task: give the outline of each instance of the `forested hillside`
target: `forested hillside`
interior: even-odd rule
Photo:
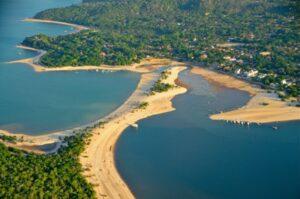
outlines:
[[[84,0],[82,4],[60,9],[50,9],[37,14],[36,18],[70,22],[91,27],[93,29],[75,34],[51,38],[42,35],[34,36],[25,40],[23,44],[49,51],[41,60],[41,63],[47,66],[82,65],[98,65],[102,64],[119,65],[130,64],[148,56],[164,57],[200,63],[204,66],[214,65],[220,70],[260,82],[267,86],[282,92],[282,96],[300,96],[299,79],[300,74],[299,65],[300,61],[299,50],[300,31],[299,26],[299,3],[295,0],[243,0],[239,1],[229,0],[100,0]],[[229,41],[231,45],[223,45]]]

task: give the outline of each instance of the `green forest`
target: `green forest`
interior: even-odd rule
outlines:
[[[1,143],[0,144],[0,198],[62,198],[94,198],[94,194],[93,187],[87,183],[83,176],[81,174],[82,168],[79,162],[79,154],[83,151],[86,140],[87,141],[89,134],[85,131],[73,136],[65,139],[66,146],[60,149],[58,154],[40,155],[24,152],[20,150],[8,147]]]
[[[51,9],[38,13],[34,18],[43,19],[48,19],[73,23],[87,26],[91,28],[76,34],[54,37],[48,37],[44,35],[36,35],[25,39],[22,44],[49,51],[41,59],[40,63],[48,67],[67,66],[96,65],[104,64],[113,65],[125,65],[138,62],[146,57],[170,58],[182,61],[196,62],[206,66],[213,66],[220,70],[248,78],[270,88],[283,92],[286,97],[292,96],[296,97],[300,95],[299,68],[300,59],[299,50],[300,31],[299,26],[299,2],[295,0],[260,0],[256,1],[248,0],[235,1],[231,0],[145,0],[84,0],[83,3],[65,8]],[[221,45],[228,42],[241,45],[227,48]],[[256,74],[252,76],[248,75],[253,69]]]

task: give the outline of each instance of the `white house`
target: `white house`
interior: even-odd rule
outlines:
[[[252,70],[245,72],[245,74],[248,78],[255,77],[257,76],[258,72],[257,70]]]
[[[289,86],[293,84],[292,82],[288,81],[285,79],[284,78],[281,82],[282,85],[286,85]]]
[[[235,70],[235,74],[240,75],[242,71],[242,69],[238,68],[240,69]]]
[[[265,52],[260,52],[260,55],[264,56],[268,56],[272,54],[271,53],[267,51],[263,51]]]
[[[268,75],[263,73],[261,74],[260,75],[259,73],[258,78],[262,79],[266,77]]]
[[[236,59],[235,57],[225,56],[224,55],[223,59],[233,62],[237,60]]]

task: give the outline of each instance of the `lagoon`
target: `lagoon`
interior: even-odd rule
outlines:
[[[41,33],[54,36],[71,33],[73,29],[69,27],[52,24],[34,23],[23,22],[22,19],[34,16],[37,12],[48,8],[65,6],[80,2],[80,0],[28,0],[24,1],[14,0],[5,0],[0,2],[0,94],[0,129],[10,131],[16,133],[22,133],[35,135],[47,133],[60,130],[68,129],[89,123],[98,119],[108,114],[114,110],[124,102],[128,98],[135,88],[139,80],[139,75],[133,73],[125,72],[106,73],[82,71],[80,72],[62,72],[38,73],[34,72],[32,68],[23,64],[8,64],[5,62],[35,56],[34,52],[15,48],[26,36],[30,36]]]

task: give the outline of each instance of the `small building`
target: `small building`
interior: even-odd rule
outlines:
[[[256,38],[254,37],[256,36],[252,33],[249,33],[247,36],[247,38],[252,39]]]
[[[241,59],[238,60],[236,60],[237,63],[242,64],[245,62]]]
[[[270,86],[270,88],[274,89],[278,88],[278,83],[271,83]]]
[[[252,70],[245,72],[245,76],[249,78],[256,77],[258,73],[258,71],[256,70]]]
[[[242,73],[242,69],[238,68],[240,69],[236,69],[235,72],[235,74],[240,75]]]
[[[208,57],[209,56],[205,53],[204,53],[200,55],[200,59],[203,60],[207,59]]]
[[[263,73],[261,74],[260,75],[259,73],[258,78],[262,79],[266,77],[268,75]]]
[[[223,59],[228,60],[232,59],[231,58],[230,56],[224,56]]]
[[[281,80],[281,84],[284,85],[288,84],[287,83],[287,81],[288,80],[285,79]]]
[[[268,56],[272,54],[271,53],[267,51],[263,51],[265,52],[260,52],[260,55],[264,56]]]
[[[105,57],[107,55],[103,50],[100,54],[100,56]]]
[[[229,60],[232,62],[234,62],[238,60],[234,57]]]
[[[290,86],[294,83],[285,79],[283,79],[282,81],[281,79],[281,84],[284,85]]]
[[[224,55],[223,59],[233,62],[237,60],[235,57],[225,56]]]

